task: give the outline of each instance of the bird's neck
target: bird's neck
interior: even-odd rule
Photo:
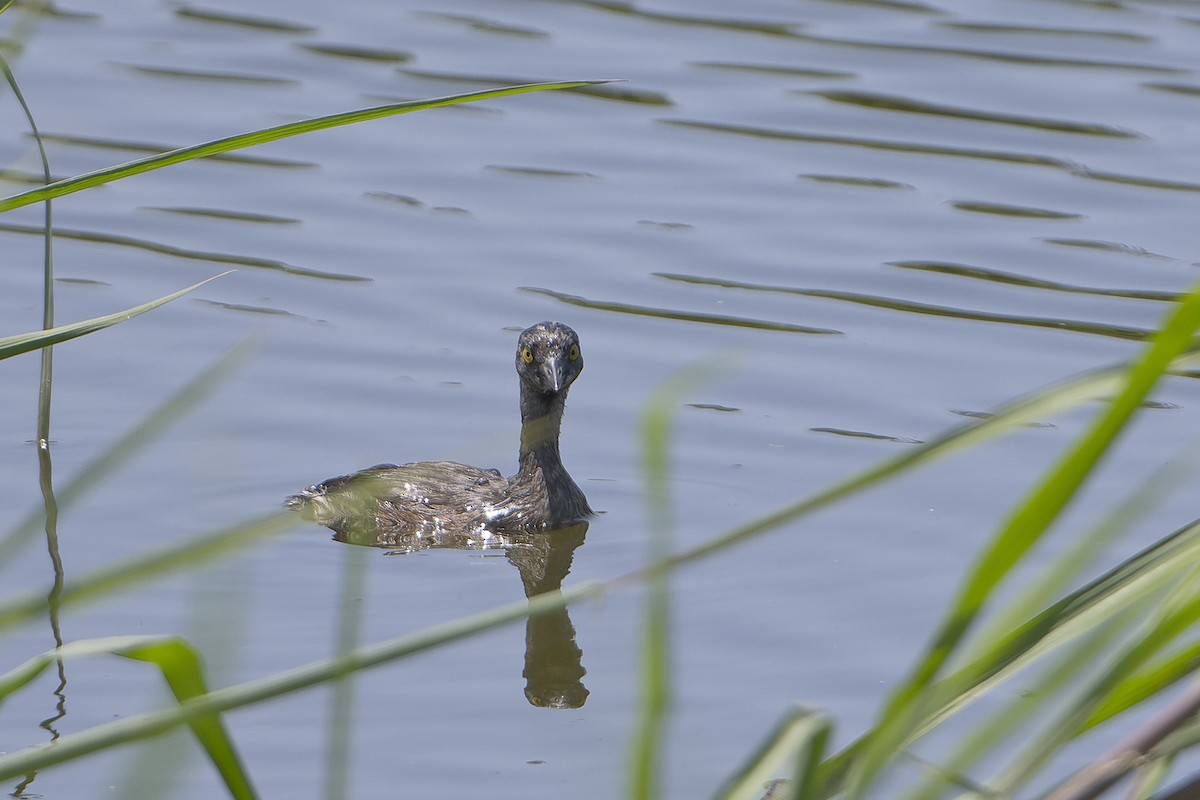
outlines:
[[[544,469],[552,465],[561,466],[558,445],[566,396],[565,392],[547,395],[523,390],[521,397],[521,408],[522,424],[520,450],[520,462],[523,472],[527,467],[540,466]]]
[[[575,520],[592,514],[584,495],[562,464],[559,448],[559,437],[566,396],[565,390],[551,396],[522,390],[521,397],[522,423],[519,472],[513,478],[514,483],[535,494],[544,493],[546,508],[546,521],[552,524]]]

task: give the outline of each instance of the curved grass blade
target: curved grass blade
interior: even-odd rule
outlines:
[[[1082,726],[1082,732],[1095,727],[1153,697],[1185,678],[1195,674],[1200,668],[1200,644],[1192,644],[1180,651],[1161,658],[1147,665],[1145,669],[1131,676],[1113,688],[1104,702],[1100,704]]]
[[[297,121],[177,149],[65,179],[0,199],[0,212],[61,196],[172,165],[304,134],[411,112],[532,92],[573,88],[611,82],[600,80],[535,83],[421,100],[394,103]]]
[[[661,795],[659,783],[662,729],[670,706],[669,673],[670,604],[666,570],[653,570],[650,575],[642,641],[642,711],[632,750],[632,767],[630,771],[630,797],[640,800],[651,800]],[[678,373],[657,390],[649,402],[642,424],[644,447],[643,461],[646,477],[649,524],[649,561],[652,566],[664,563],[670,557],[673,524],[668,489],[670,424],[685,392],[702,381],[711,370],[706,364]]]
[[[349,790],[352,771],[351,766],[355,730],[354,726],[355,674],[350,671],[335,680],[331,691],[329,720],[325,730],[326,754],[323,784],[323,797],[327,800],[337,800],[352,796]],[[349,549],[343,562],[338,604],[339,608],[335,644],[337,656],[344,656],[361,645],[363,622],[363,604],[357,601],[367,595],[368,559],[366,548],[354,547]]]
[[[657,568],[668,569],[701,560],[794,521],[889,478],[904,474],[921,464],[988,441],[1008,431],[1017,429],[1088,401],[1108,397],[1120,388],[1130,366],[1126,362],[1071,377],[1003,405],[992,416],[967,422],[929,440],[924,444],[908,448],[899,454],[816,493],[736,528],[675,556]],[[1172,369],[1180,369],[1200,363],[1200,343],[1191,346],[1171,363]],[[631,574],[630,579],[641,579],[645,576],[639,572]]]
[[[1200,285],[1196,285],[1170,315],[1158,335],[1129,372],[1122,389],[1089,430],[1020,504],[992,539],[964,583],[926,651],[890,699],[850,774],[850,795],[858,796],[873,782],[901,748],[922,715],[937,676],[976,619],[994,589],[1025,556],[1057,518],[1143,402],[1152,387],[1180,353],[1187,350],[1200,323]]]
[[[993,625],[979,638],[987,644],[969,665],[939,682],[931,692],[934,708],[911,733],[906,746],[1034,662],[1069,644],[1073,648],[1053,665],[1040,670],[1037,687],[1026,690],[1033,697],[1059,697],[1088,677],[1079,674],[1105,658],[1114,648],[1113,642],[1125,638],[1129,627],[1144,618],[1145,613],[1160,602],[1164,588],[1193,566],[1200,549],[1195,524],[1126,561],[1110,573],[1009,630]],[[1117,686],[1078,733],[1083,732],[1154,695],[1196,670],[1197,648],[1189,648],[1152,666]],[[1037,703],[1006,703],[991,719],[974,725],[943,764],[953,773],[963,772],[990,753],[1025,720],[1043,709]],[[909,796],[925,800],[940,795],[940,787],[932,778]],[[1150,487],[1144,487],[1113,516],[1122,517],[1141,504]],[[1106,540],[1107,519],[1100,527],[1100,540]],[[1178,547],[1181,534],[1191,547]]]
[[[1200,621],[1200,594],[1195,588],[1198,569],[1194,567],[1176,585],[1173,595],[1154,608],[1150,619],[1145,622],[1131,641],[1125,642],[1108,655],[1105,667],[1096,677],[1088,677],[1080,692],[1038,736],[1032,738],[1022,752],[1002,773],[996,785],[1001,793],[1010,794],[1028,782],[1067,744],[1087,729],[1087,722],[1117,687],[1134,676],[1143,665]],[[1189,706],[1191,712],[1171,722],[1176,726],[1183,724],[1200,706],[1200,694]],[[1158,741],[1166,736],[1172,728],[1155,728]],[[1132,762],[1117,773],[1123,774],[1137,765]],[[1122,756],[1149,748],[1122,750]]]
[[[1018,597],[978,636],[978,643],[963,655],[970,662],[938,683],[932,693],[933,709],[912,732],[912,742],[1046,653],[1093,630],[1154,595],[1171,582],[1200,555],[1200,522],[1191,524],[1121,563],[1105,574],[1032,614],[1026,600],[1039,597],[1074,571],[1071,561],[1086,567],[1095,548],[1112,540],[1115,530],[1133,519],[1155,500],[1164,496],[1166,488],[1180,481],[1184,470],[1174,461],[1152,477],[1084,539],[1088,541],[1070,549],[1046,575]]]
[[[1063,595],[1083,571],[1089,568],[1103,549],[1115,542],[1119,536],[1165,500],[1169,494],[1193,480],[1196,467],[1200,462],[1200,447],[1193,447],[1181,457],[1173,458],[1155,472],[1101,520],[1099,524],[1076,541],[1006,607],[995,614],[964,654],[965,660],[978,661],[983,652],[994,651],[993,644],[1002,641]]]
[[[764,786],[782,774],[787,775],[788,791],[777,796],[808,800],[819,797],[819,785],[816,780],[817,766],[822,760],[832,732],[832,725],[825,713],[797,707],[780,721],[759,748],[747,761],[720,789],[715,796],[719,800],[757,800],[763,797]]]
[[[559,592],[551,592],[449,622],[432,629],[357,649],[351,653],[212,692],[184,702],[178,707],[129,717],[63,736],[53,743],[40,744],[0,756],[0,780],[23,776],[31,772],[122,744],[151,737],[184,724],[218,713],[255,704],[335,680],[351,671],[367,669],[533,616],[550,613],[582,599],[600,596],[605,588],[602,584],[590,582]]]
[[[181,297],[210,282],[230,273],[226,272],[209,278],[178,291],[132,308],[104,316],[41,331],[0,338],[0,360],[8,358],[95,332],[138,316]]]
[[[1194,729],[1194,719],[1200,710],[1200,685],[1194,685],[1102,756],[1064,781],[1046,796],[1049,800],[1089,800],[1100,796],[1128,773],[1154,762],[1172,758]],[[1154,774],[1145,776],[1151,783],[1156,780]],[[1194,791],[1179,796],[1195,796]]]
[[[207,690],[199,653],[193,646],[181,638],[172,636],[123,636],[76,641],[37,656],[0,678],[0,701],[31,681],[47,668],[66,658],[111,654],[154,664],[162,673],[179,704],[206,694]],[[239,800],[255,797],[254,790],[222,723],[216,715],[209,715],[190,720],[188,724],[222,777],[231,795]]]
[[[152,663],[160,669],[177,701],[181,703],[204,695],[208,691],[204,678],[200,654],[191,644],[178,637],[154,637],[153,639],[134,644],[113,652],[127,658]],[[220,774],[232,797],[238,800],[248,800],[256,796],[247,773],[219,716],[214,715],[194,719],[189,724],[193,733]]]
[[[242,345],[235,348],[199,375],[189,384],[143,421],[100,457],[81,471],[63,488],[57,492],[57,508],[65,508],[106,474],[150,441],[167,425],[187,409],[193,406],[206,394],[220,384],[220,380],[247,354],[247,346]],[[39,509],[24,520],[6,537],[0,540],[0,565],[4,564],[11,553],[36,532],[43,519],[44,509]],[[204,283],[182,291],[185,293]],[[0,627],[4,617],[0,613]]]
[[[294,513],[276,512],[261,519],[228,527],[181,544],[110,567],[104,568],[65,585],[57,601],[60,607],[104,596],[145,581],[159,578],[171,571],[194,568],[235,549],[247,547],[294,524]],[[3,603],[0,607],[0,630],[46,613],[47,603],[45,592],[37,592]]]

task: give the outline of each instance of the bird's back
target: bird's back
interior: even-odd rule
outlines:
[[[449,530],[468,531],[486,524],[495,506],[504,502],[510,483],[495,469],[483,469],[451,461],[431,461],[399,465],[381,464],[352,474],[335,477],[309,487],[287,499],[285,506],[301,511],[315,521],[339,532],[371,522],[380,533],[402,530],[414,536],[436,535]]]

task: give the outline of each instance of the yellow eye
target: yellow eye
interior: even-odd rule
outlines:
[[[529,364],[533,362],[534,358],[533,354],[530,348],[526,347],[521,350],[520,356],[523,362]]]
[[[573,362],[577,360],[580,356],[580,349],[578,345],[572,345],[569,352],[569,360]]]

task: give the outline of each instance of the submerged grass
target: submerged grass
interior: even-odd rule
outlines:
[[[646,586],[641,715],[632,746],[628,796],[642,800],[661,796],[663,746],[670,713],[670,575],[913,469],[930,460],[982,444],[1008,431],[1101,396],[1110,399],[1091,425],[1000,524],[930,636],[930,641],[867,732],[835,754],[830,751],[834,721],[818,711],[790,709],[717,794],[720,798],[868,796],[913,762],[912,745],[1016,674],[1027,674],[1046,700],[1001,709],[978,720],[940,764],[931,764],[902,790],[914,799],[956,794],[1022,797],[1052,759],[1077,739],[1139,707],[1155,710],[1149,721],[1052,790],[1054,800],[1100,796],[1137,770],[1137,797],[1169,797],[1161,788],[1177,754],[1200,743],[1200,690],[1194,686],[1168,700],[1168,692],[1200,670],[1200,644],[1194,635],[1200,618],[1200,521],[1185,527],[1072,591],[1081,564],[1092,559],[1156,498],[1157,485],[1137,491],[1100,526],[1004,605],[995,609],[997,590],[1032,552],[1134,417],[1149,391],[1167,371],[1196,364],[1200,285],[1180,300],[1137,360],[1067,380],[1012,403],[988,419],[971,421],[853,476],[682,552],[673,550],[668,492],[670,421],[685,389],[703,376],[704,370],[685,371],[652,399],[643,428],[650,545],[647,567],[635,573],[548,593],[381,643],[362,645],[351,597],[364,577],[352,568],[346,575],[336,657],[232,686],[210,689],[199,650],[181,637],[118,637],[64,642],[0,675],[0,702],[46,671],[76,657],[115,655],[156,665],[174,694],[175,704],[0,755],[0,779],[25,778],[42,769],[187,726],[233,798],[255,797],[250,771],[225,728],[223,713],[327,684],[334,686],[325,792],[331,798],[349,793],[352,677],[365,670],[636,584]],[[58,572],[54,592],[0,600],[0,629],[57,612],[247,547],[289,524],[276,514],[236,525],[71,581]],[[226,137],[47,184],[0,199],[0,213],[156,169],[293,136],[414,111],[535,91],[595,85],[596,80],[523,85],[351,111]],[[227,363],[202,376],[58,493],[56,503],[67,505],[198,399]],[[168,303],[203,283],[134,308],[65,326],[52,326],[52,293],[45,296],[47,330],[0,339],[0,360],[103,330]],[[0,567],[51,512],[50,493],[45,510],[16,525],[0,543]],[[979,777],[980,764],[1001,762],[999,744],[1021,735],[1026,743],[991,776]]]

